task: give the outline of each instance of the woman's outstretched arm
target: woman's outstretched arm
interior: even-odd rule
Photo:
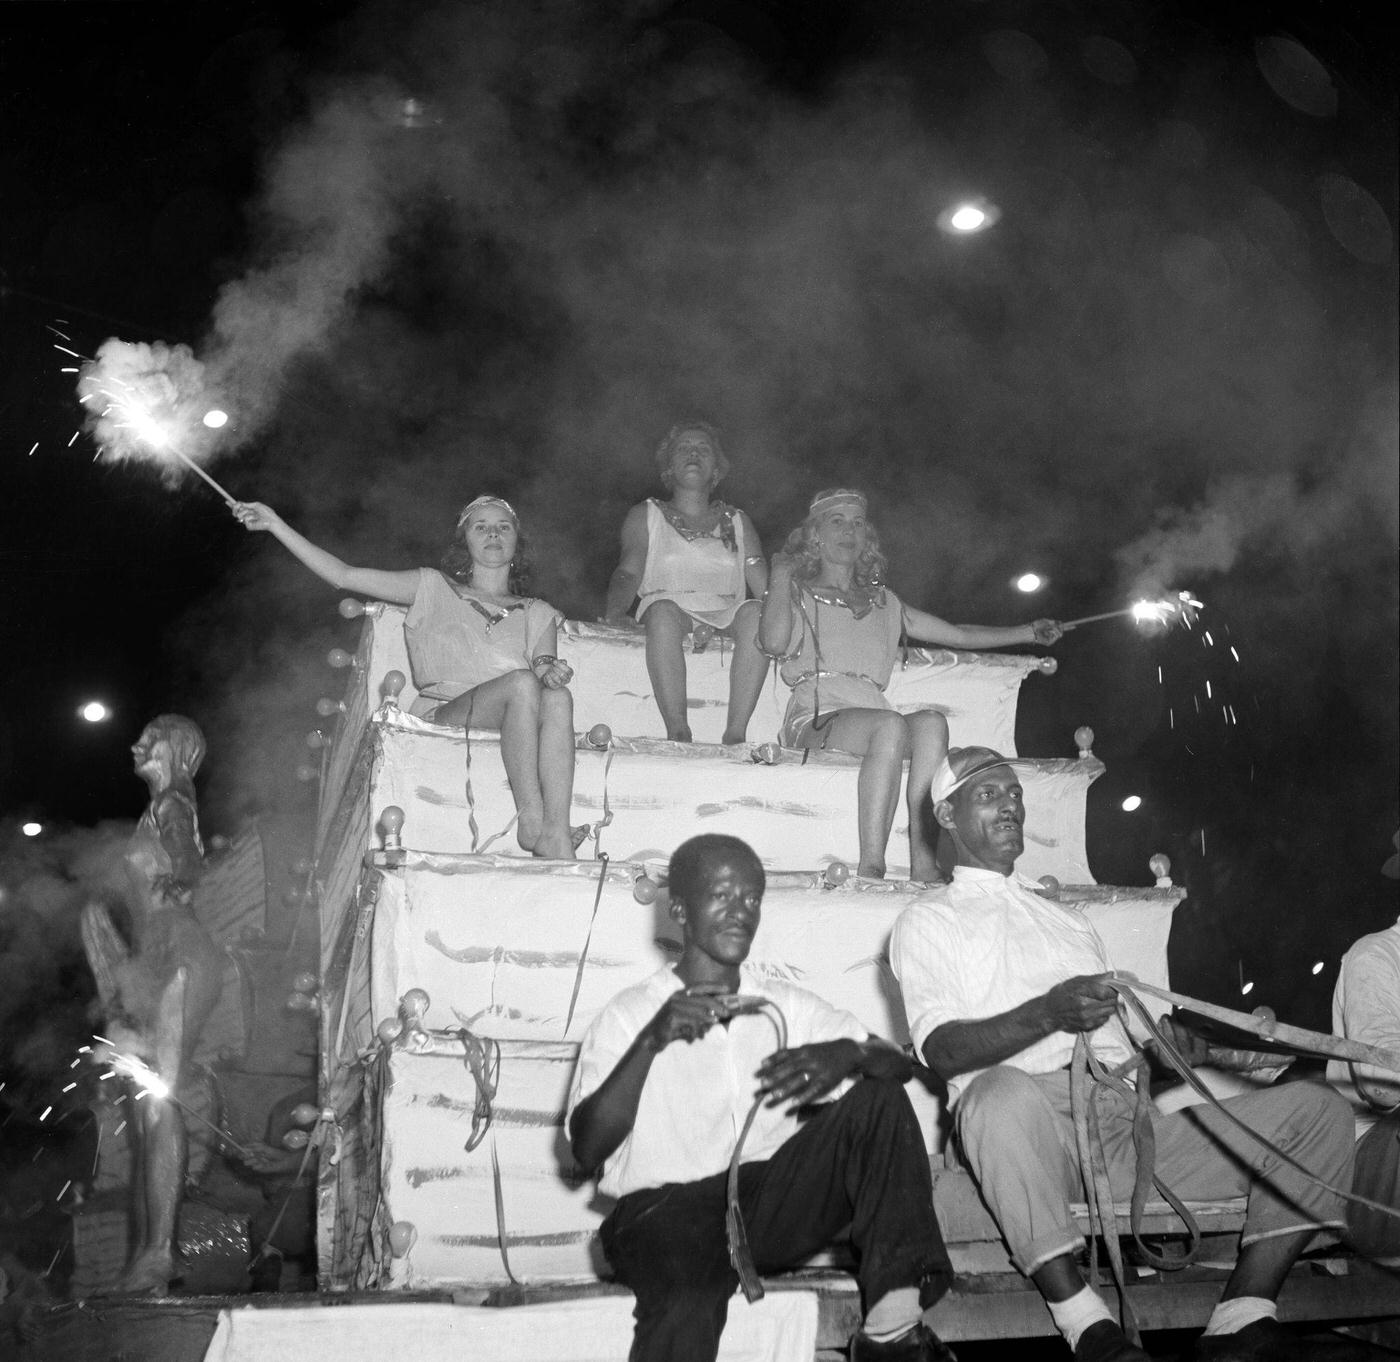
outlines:
[[[950,647],[975,649],[1022,645],[1050,646],[1061,638],[1064,631],[1058,621],[1042,618],[1026,624],[1006,627],[952,624],[938,617],[903,604],[903,619],[905,631],[911,641]]]
[[[271,508],[259,502],[240,502],[233,507],[233,514],[250,531],[270,533],[319,578],[336,588],[346,590],[395,604],[408,605],[412,603],[419,584],[419,570],[391,571],[352,566],[316,545],[291,527]]]

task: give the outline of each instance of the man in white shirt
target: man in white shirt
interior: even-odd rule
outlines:
[[[1102,1298],[1085,1284],[1075,1259],[1084,1239],[1069,1212],[1069,1201],[1084,1196],[1071,1117],[1068,1070],[1077,1036],[1085,1035],[1094,1055],[1110,1070],[1135,1054],[1106,977],[1111,968],[1096,930],[1080,915],[1041,896],[1040,886],[1013,871],[1023,847],[1024,793],[1009,761],[986,747],[950,750],[933,788],[935,818],[950,834],[958,855],[952,883],[906,910],[893,929],[890,959],[902,987],[911,1036],[928,1065],[946,1081],[961,1148],[1012,1251],[1013,1263],[1038,1286],[1078,1362],[1146,1362],[1146,1354],[1128,1342]],[[1275,1320],[1277,1292],[1299,1252],[1318,1229],[1343,1225],[1342,1200],[1285,1167],[1209,1107],[1197,1107],[1155,1120],[1157,1175],[1183,1199],[1249,1196],[1238,1262],[1194,1355],[1212,1361],[1298,1356]],[[1231,1100],[1234,1113],[1332,1186],[1351,1186],[1351,1118],[1336,1094],[1319,1085],[1296,1083]],[[1127,1200],[1134,1178],[1133,1104],[1101,1087],[1098,1112],[1115,1196]],[[1183,1027],[1165,1023],[1195,1063],[1206,1047]]]
[[[1333,997],[1333,1030],[1337,1035],[1383,1048],[1400,1050],[1400,920],[1390,928],[1358,938],[1343,958]],[[1355,1193],[1400,1209],[1400,1078],[1373,1066],[1333,1060],[1328,1067],[1328,1079],[1336,1084],[1355,1112],[1356,1150]],[[1347,1209],[1349,1241],[1360,1251],[1381,1259],[1400,1258],[1400,1220],[1352,1202]],[[1397,857],[1392,856],[1383,872],[1392,876]]]
[[[600,1189],[620,1199],[600,1231],[611,1266],[637,1296],[632,1362],[713,1362],[738,1277],[729,1259],[725,1227],[727,1169],[756,1096],[766,1096],[743,1143],[738,1196],[754,1262],[761,1273],[801,1264],[849,1226],[867,1318],[851,1344],[851,1359],[952,1362],[952,1354],[921,1321],[921,1311],[946,1292],[952,1273],[933,1212],[928,1160],[915,1113],[902,1088],[913,1070],[904,1054],[810,992],[742,968],[759,925],[765,878],[756,854],[738,838],[712,834],[691,839],[676,850],[669,868],[670,911],[684,934],[681,960],[614,997],[583,1038],[569,1105],[568,1128],[575,1157],[583,1169],[601,1168]],[[786,1027],[786,1046],[779,1046],[776,1023],[753,1008],[759,999],[778,1009]]]

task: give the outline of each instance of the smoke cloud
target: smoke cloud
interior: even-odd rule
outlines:
[[[77,1045],[87,1042],[93,1020],[86,1012],[94,993],[79,934],[83,905],[96,899],[116,903],[124,892],[123,857],[132,833],[131,823],[110,821],[91,829],[76,829],[31,841],[15,831],[5,833],[0,843],[0,1039],[0,1067],[15,1084],[13,1099],[62,1104],[64,1100],[53,1085],[54,1075],[66,1072]]]
[[[268,168],[266,190],[254,221],[266,260],[220,291],[206,348],[212,385],[224,392],[237,414],[232,446],[257,436],[274,414],[293,363],[324,352],[360,290],[378,278],[389,265],[391,235],[422,192],[431,163],[401,155],[401,102],[379,82],[364,80],[326,94],[304,127],[273,155]]]
[[[734,467],[725,490],[776,547],[818,485],[865,486],[902,595],[950,618],[1008,622],[1021,613],[1005,583],[1030,564],[1049,567],[1064,615],[1112,607],[1152,587],[1200,590],[1261,556],[1289,561],[1288,589],[1305,593],[1321,559],[1336,581],[1372,572],[1394,544],[1394,390],[1388,369],[1391,183],[1350,215],[1360,247],[1339,245],[1337,182],[1319,178],[1357,113],[1282,39],[1231,62],[1213,37],[1161,43],[1157,10],[1123,6],[1108,26],[1060,15],[1031,32],[998,6],[902,19],[849,35],[845,58],[812,72],[762,20],[729,30],[650,5],[368,5],[309,94],[309,114],[268,156],[250,268],[223,289],[201,352],[207,388],[228,394],[235,425],[221,449],[244,451],[225,473],[348,561],[395,568],[436,561],[459,506],[484,489],[512,497],[534,542],[539,592],[574,617],[598,614],[626,506],[654,489],[649,451],[680,412],[704,414],[724,427]],[[346,640],[323,589],[267,540],[256,540],[221,597],[185,623],[186,680],[239,701],[224,721],[203,719],[233,750],[213,760],[213,788],[265,797],[286,772],[272,754],[305,728],[311,690],[287,660]],[[962,239],[939,230],[938,215],[970,193],[1002,210],[995,230]]]
[[[182,452],[191,458],[206,451],[213,434],[202,422],[210,404],[205,392],[204,367],[186,344],[130,342],[109,338],[99,347],[95,358],[82,364],[78,383],[79,399],[87,410],[86,430],[109,459],[135,459],[160,468],[167,482],[175,483],[183,470],[177,459],[168,453],[167,441],[178,436]]]

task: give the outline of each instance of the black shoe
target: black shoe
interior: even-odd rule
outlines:
[[[927,1325],[920,1321],[908,1330],[889,1341],[876,1341],[859,1331],[850,1338],[849,1362],[956,1362],[956,1356]]]
[[[1199,1338],[1187,1358],[1188,1362],[1356,1362],[1360,1359],[1380,1355],[1356,1341],[1333,1335],[1301,1336],[1291,1332],[1272,1318],[1261,1318],[1235,1333]]]
[[[1075,1362],[1150,1362],[1149,1354],[1130,1342],[1119,1325],[1110,1320],[1100,1320],[1085,1330],[1074,1350]]]

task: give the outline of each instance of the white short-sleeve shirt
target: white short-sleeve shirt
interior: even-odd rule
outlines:
[[[1357,939],[1343,958],[1333,997],[1333,1026],[1334,1034],[1379,1047],[1400,1050],[1400,920],[1392,927]],[[1330,1060],[1326,1076],[1352,1104],[1358,1140],[1377,1122],[1380,1112],[1359,1093],[1353,1081],[1353,1066],[1345,1061]],[[1391,1081],[1391,1075],[1370,1065],[1359,1064],[1354,1066],[1376,1096],[1400,1106],[1400,1082]]]
[[[614,1196],[676,1182],[690,1182],[726,1170],[757,1091],[756,1070],[779,1046],[774,1026],[764,1014],[742,1014],[711,1028],[695,1042],[675,1041],[655,1056],[646,1078],[633,1129],[602,1165],[599,1190]],[[595,1019],[583,1038],[568,1105],[568,1115],[600,1086],[665,1001],[684,986],[669,965],[615,996]],[[767,997],[780,1008],[788,1026],[788,1048],[849,1038],[864,1041],[870,1034],[854,1015],[831,1006],[817,995],[779,980],[767,979],[745,966],[739,992]],[[769,1158],[798,1128],[796,1116],[784,1106],[762,1107],[743,1144],[744,1162]]]
[[[949,884],[904,911],[895,923],[890,946],[891,963],[902,990],[911,1038],[920,1053],[928,1036],[946,1022],[983,1020],[1009,1011],[1071,977],[1111,970],[1102,941],[1087,918],[1037,894],[1025,877],[958,865]],[[1056,1031],[1003,1062],[1034,1075],[1064,1068],[1072,1058],[1075,1036]],[[1135,1053],[1122,1022],[1115,1018],[1090,1035],[1093,1053],[1109,1066],[1119,1064]],[[982,1069],[956,1076],[948,1082],[950,1106]]]

